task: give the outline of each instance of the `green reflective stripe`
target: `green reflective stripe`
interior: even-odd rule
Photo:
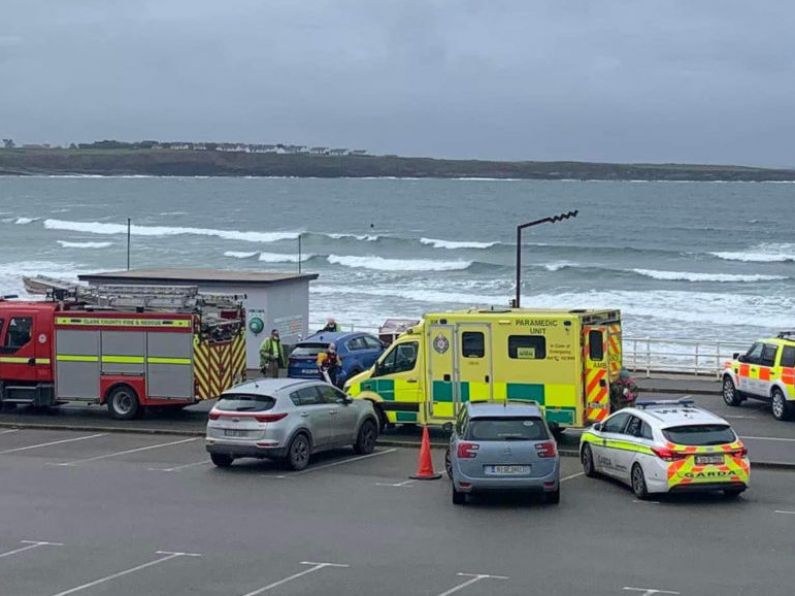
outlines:
[[[134,356],[122,356],[102,355],[102,363],[132,364],[140,364],[144,363],[144,357]]]
[[[189,358],[177,358],[155,357],[148,357],[146,361],[150,364],[161,364],[184,365],[188,365],[192,364],[192,360]]]
[[[653,454],[653,451],[649,447],[629,442],[624,441],[606,440],[604,445],[606,448],[620,450],[649,454]]]
[[[542,384],[516,383],[507,383],[507,398],[511,400],[524,400],[535,401],[540,405],[545,405],[545,386]]]
[[[561,424],[574,424],[576,416],[576,409],[572,408],[555,408],[545,407],[545,417],[548,422],[553,422]]]
[[[70,355],[58,354],[55,359],[60,362],[98,362],[99,358],[96,356]]]

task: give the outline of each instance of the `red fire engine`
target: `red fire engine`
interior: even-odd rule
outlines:
[[[128,286],[100,286],[96,288],[52,289],[45,300],[32,302],[0,297],[0,405],[27,404],[38,407],[53,406],[73,401],[106,404],[112,418],[131,419],[141,414],[147,406],[181,407],[214,397],[245,377],[245,313],[238,297],[202,295],[196,287]]]

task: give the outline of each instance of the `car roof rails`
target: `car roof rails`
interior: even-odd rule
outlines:
[[[695,407],[695,401],[691,398],[681,398],[677,400],[637,400],[635,406],[641,409],[645,409],[655,407],[669,407],[674,406],[691,407]]]

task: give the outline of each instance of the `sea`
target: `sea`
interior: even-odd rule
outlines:
[[[621,308],[626,336],[745,342],[783,329],[795,329],[795,185],[786,183],[543,181],[474,179],[322,179],[275,178],[38,176],[0,178],[0,294],[24,294],[21,276],[38,274],[74,280],[79,273],[125,269],[127,256],[127,218],[132,218],[131,259],[132,267],[206,267],[247,270],[317,273],[310,295],[310,319],[318,324],[331,315],[346,327],[375,328],[388,318],[418,318],[425,311],[508,305],[515,292],[516,225],[577,209],[577,217],[525,229],[522,245],[522,306],[551,308]]]

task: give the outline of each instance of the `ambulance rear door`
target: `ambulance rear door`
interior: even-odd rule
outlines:
[[[603,421],[610,413],[609,390],[610,375],[609,370],[609,331],[608,326],[583,326],[583,344],[585,415],[585,424],[591,424]]]

